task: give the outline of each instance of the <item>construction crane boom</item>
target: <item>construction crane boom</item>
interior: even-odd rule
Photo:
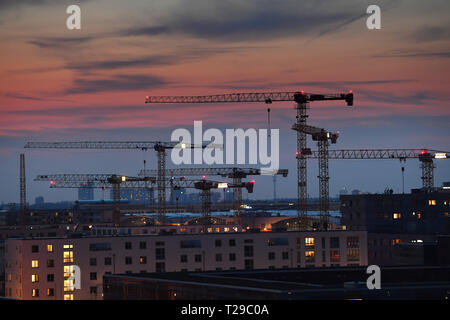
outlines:
[[[245,175],[282,175],[286,177],[288,173],[288,169],[268,170],[253,168],[244,168],[222,167],[209,167],[207,168],[184,168],[166,169],[166,176],[191,176],[214,175],[219,175],[219,176],[232,178],[234,176],[238,174]],[[157,170],[141,170],[138,176],[154,176],[157,174]]]
[[[176,142],[145,141],[71,141],[67,142],[27,142],[24,148],[41,148],[64,149],[132,149],[145,150],[154,149],[160,147],[167,149],[178,148],[205,148],[207,145],[199,145]]]
[[[249,103],[254,102],[262,102],[269,103],[283,101],[294,101],[300,103],[305,103],[314,101],[339,100],[346,100],[349,106],[353,105],[353,92],[346,93],[330,94],[315,94],[296,91],[290,92],[282,92],[238,93],[197,96],[147,96],[144,103],[228,103],[245,102]]]
[[[428,149],[423,148],[421,149],[358,149],[336,150],[328,150],[328,158],[331,159],[367,160],[374,159],[397,159],[404,162],[407,159],[417,159],[421,162],[422,176],[422,188],[430,188],[434,187],[434,159],[448,159],[449,152]],[[301,151],[306,158],[320,158],[320,151],[312,151],[309,149],[305,149]]]
[[[426,154],[431,154],[434,159],[446,158],[450,153],[444,151],[432,150],[424,148],[420,149],[351,149],[333,150],[329,150],[329,159],[402,159],[417,159]],[[318,158],[319,152],[317,151],[311,151],[311,153],[305,157],[312,158]]]

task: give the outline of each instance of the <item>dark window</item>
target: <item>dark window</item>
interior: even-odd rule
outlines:
[[[146,249],[147,248],[146,243],[145,241],[141,241],[139,244],[140,249]]]
[[[253,246],[244,246],[244,256],[247,257],[253,257]]]
[[[132,249],[132,243],[130,242],[125,242],[125,249],[130,250]]]
[[[222,254],[216,254],[215,257],[216,262],[221,262],[222,260]]]
[[[245,269],[253,269],[253,260],[251,259],[245,259]]]
[[[90,258],[90,263],[89,261],[90,266],[96,266],[97,264],[97,259],[95,258]]]
[[[236,246],[236,240],[234,239],[230,239],[229,242],[229,246],[233,246],[232,247]]]
[[[229,256],[229,260],[231,261],[235,261],[236,259],[236,254],[234,253],[230,253]]]
[[[90,294],[97,294],[97,287],[90,287]]]
[[[201,241],[199,240],[184,240],[180,241],[180,248],[201,248]]]
[[[196,254],[195,257],[195,262],[201,262],[202,260],[202,256],[200,254]]]
[[[37,245],[32,245],[31,248],[31,252],[34,253],[38,253],[39,251],[39,246]]]
[[[221,247],[222,245],[222,241],[217,239],[215,241],[215,247]]]
[[[267,241],[268,246],[287,246],[289,245],[288,238],[272,238]]]
[[[181,255],[180,258],[180,262],[185,263],[189,262],[188,261],[188,259],[187,255]]]
[[[52,259],[48,259],[47,262],[47,267],[49,268],[53,268],[54,266],[54,260]]]
[[[107,251],[111,250],[111,243],[93,243],[89,245],[89,250],[92,251]]]
[[[105,265],[111,265],[112,263],[112,258],[110,257],[105,257],[104,262]]]
[[[47,281],[50,282],[54,282],[54,274],[47,274]]]
[[[156,272],[165,272],[165,263],[163,262],[157,262],[156,265]]]
[[[160,260],[165,259],[165,249],[163,248],[156,248],[155,251],[155,259]]]
[[[128,257],[130,256],[126,257],[125,258],[125,264],[128,264],[126,265],[132,264],[132,257]]]
[[[95,272],[91,272],[90,275],[90,280],[97,280],[97,273]]]
[[[289,259],[289,252],[285,251],[286,252],[282,252],[282,259],[285,260]]]
[[[269,252],[268,255],[268,259],[270,260],[274,260],[275,258],[275,252]]]
[[[330,248],[339,248],[339,237],[331,237],[330,240]]]
[[[322,238],[322,249],[325,249],[326,245],[326,239],[324,238]]]

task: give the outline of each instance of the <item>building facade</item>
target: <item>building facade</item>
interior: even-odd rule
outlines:
[[[67,300],[103,299],[102,284],[104,274],[122,274],[164,272],[226,270],[279,269],[367,265],[367,233],[362,231],[286,231],[284,232],[241,232],[161,235],[66,237],[11,239],[5,240],[5,296],[20,299]]]

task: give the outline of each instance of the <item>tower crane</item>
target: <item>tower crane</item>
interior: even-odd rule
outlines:
[[[165,214],[166,196],[166,192],[164,182],[166,179],[165,173],[166,161],[166,150],[169,149],[180,148],[184,149],[193,148],[202,148],[215,147],[211,144],[198,145],[181,142],[142,141],[80,141],[82,142],[74,141],[70,142],[28,142],[25,146],[25,148],[39,148],[62,149],[125,149],[146,151],[153,148],[157,153],[158,164],[157,168],[158,172],[157,177],[158,203],[158,216],[162,221]]]
[[[233,185],[240,185],[243,178],[247,178],[247,176],[260,175],[281,175],[285,178],[288,174],[288,169],[269,170],[250,168],[222,167],[210,167],[208,168],[186,168],[166,169],[165,174],[170,177],[189,176],[200,176],[204,177],[214,175],[233,179]],[[242,188],[236,188],[233,192],[233,207],[235,216],[239,217],[241,216],[242,194]],[[138,176],[154,176],[157,172],[154,170],[141,170]]]
[[[376,159],[398,159],[403,162],[407,159],[417,159],[421,162],[422,176],[422,188],[430,188],[434,187],[434,167],[435,169],[434,160],[437,159],[448,159],[450,152],[434,150],[423,148],[421,149],[356,149],[334,150],[328,150],[328,159],[335,159],[365,160]],[[320,150],[316,151],[312,151],[309,149],[305,149],[303,153],[306,158],[316,159],[320,157]]]
[[[263,102],[267,104],[284,101],[292,101],[296,103],[295,108],[297,112],[296,119],[297,126],[306,126],[308,104],[311,102],[321,101],[344,100],[348,106],[353,106],[353,100],[354,96],[352,90],[346,93],[330,94],[318,94],[306,93],[303,91],[295,91],[293,92],[273,92],[251,93],[238,93],[211,95],[195,96],[146,96],[145,103],[167,103],[171,104],[176,103],[242,103]],[[297,131],[297,151],[299,156],[297,158],[298,184],[298,216],[305,219],[306,213],[307,189],[307,160],[302,151],[307,148],[306,132]]]
[[[89,182],[89,188],[106,188],[111,187],[113,190],[113,199],[114,203],[113,216],[113,222],[117,227],[120,223],[120,187],[133,188],[142,188],[147,186],[146,181],[153,185],[159,181],[154,177],[132,177],[123,175],[111,174],[53,174],[51,175],[38,175],[33,181],[46,181],[50,182],[50,188],[79,188]],[[202,215],[206,217],[210,216],[211,201],[211,197],[210,193],[211,189],[226,188],[246,188],[249,193],[253,193],[254,181],[228,184],[230,183],[213,181],[204,179],[198,180],[189,180],[182,177],[176,179],[175,184],[173,179],[166,180],[164,184],[164,188],[194,188],[202,191]],[[158,221],[164,222],[162,219]]]
[[[307,125],[300,125],[297,123],[292,126],[293,130],[304,133],[311,136],[313,141],[317,141],[318,145],[319,173],[318,177],[319,179],[319,194],[321,226],[325,229],[328,225],[329,203],[329,178],[328,155],[329,139],[334,144],[337,142],[338,134],[329,132],[322,128],[319,128]]]

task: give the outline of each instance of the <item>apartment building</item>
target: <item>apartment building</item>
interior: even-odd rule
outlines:
[[[5,291],[7,297],[22,299],[49,300],[86,300],[103,298],[102,283],[104,274],[119,274],[222,270],[244,270],[259,269],[302,268],[367,265],[367,235],[365,231],[285,231],[281,232],[230,232],[194,234],[103,236],[58,237],[38,238],[8,239],[5,243],[6,272]]]

